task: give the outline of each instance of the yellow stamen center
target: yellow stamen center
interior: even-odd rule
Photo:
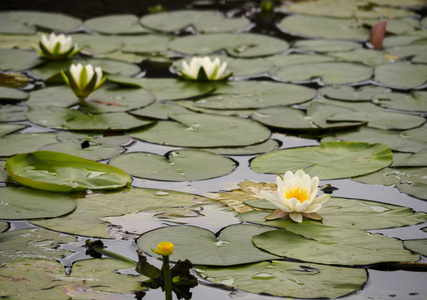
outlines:
[[[294,189],[290,189],[285,192],[286,199],[295,198],[301,203],[309,199],[309,193],[307,190],[303,190],[298,187]]]

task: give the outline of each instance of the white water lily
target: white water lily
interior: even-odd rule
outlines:
[[[188,80],[209,81],[215,81],[226,80],[232,73],[226,71],[227,65],[226,61],[221,64],[219,57],[216,57],[213,61],[208,57],[193,57],[188,65],[187,61],[183,61],[182,65],[182,69],[179,70],[180,74],[183,78]]]
[[[82,102],[84,98],[88,97],[91,93],[97,89],[106,81],[107,77],[103,76],[102,69],[99,67],[93,68],[93,66],[89,64],[85,66],[79,64],[75,65],[73,64],[68,71],[62,71],[61,73],[64,80],[78,98]]]
[[[294,175],[291,171],[286,172],[283,177],[278,175],[276,179],[277,189],[275,194],[263,190],[259,194],[272,203],[278,208],[273,213],[266,217],[267,220],[271,220],[281,218],[288,215],[295,222],[301,223],[304,217],[306,217],[317,220],[322,220],[322,218],[316,213],[321,207],[332,195],[326,194],[317,197],[318,191],[319,178],[316,176],[312,178],[302,170],[298,170]]]
[[[58,35],[51,33],[48,38],[45,34],[42,34],[41,39],[39,43],[39,47],[33,45],[33,48],[38,52],[40,56],[50,59],[61,59],[73,56],[75,54],[81,50],[77,45],[73,45],[72,37],[62,34]]]

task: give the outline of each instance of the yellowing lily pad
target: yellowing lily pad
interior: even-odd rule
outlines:
[[[39,189],[53,191],[62,191],[66,192],[90,189],[115,189],[124,187],[131,182],[131,177],[122,170],[110,166],[74,156],[57,152],[45,151],[40,151],[36,152],[19,154],[9,159],[6,164],[6,168],[11,176],[15,181],[24,185]]]

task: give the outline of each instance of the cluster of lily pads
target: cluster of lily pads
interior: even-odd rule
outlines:
[[[0,233],[0,274],[7,284],[0,289],[0,297],[32,297],[61,299],[69,297],[105,297],[112,293],[126,294],[146,289],[141,283],[148,277],[120,274],[112,270],[132,268],[132,264],[104,258],[75,261],[68,275],[58,261],[70,253],[56,245],[77,242],[76,236],[135,240],[140,249],[153,257],[152,250],[165,239],[176,245],[170,261],[190,259],[199,275],[209,281],[254,293],[303,298],[335,298],[360,290],[368,279],[367,270],[371,265],[416,262],[425,252],[426,239],[403,241],[365,231],[413,225],[427,221],[427,214],[400,206],[358,199],[323,196],[316,198],[318,179],[301,201],[280,202],[274,192],[290,175],[278,180],[278,185],[246,181],[230,192],[215,192],[206,197],[180,191],[139,188],[137,182],[185,182],[220,178],[240,169],[234,157],[245,157],[254,174],[282,174],[299,170],[323,180],[350,178],[363,183],[393,185],[402,192],[426,201],[427,132],[425,115],[427,111],[426,20],[418,18],[419,1],[366,1],[362,0],[340,1],[329,0],[289,3],[278,9],[288,13],[276,25],[279,33],[294,36],[294,42],[253,32],[250,20],[245,17],[228,18],[216,11],[182,10],[142,16],[112,15],[82,21],[67,15],[37,12],[9,11],[0,13],[0,179],[5,184],[1,188]],[[371,27],[384,19],[387,24],[381,51],[367,45]],[[319,145],[292,148],[274,138],[280,136],[298,136],[319,141]],[[169,75],[158,79],[143,73],[140,67],[143,61]],[[6,232],[12,220],[27,220],[38,227]],[[296,199],[302,195],[299,190],[289,193]],[[146,146],[153,151],[139,151]]]

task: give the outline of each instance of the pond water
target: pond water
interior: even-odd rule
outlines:
[[[8,256],[58,259],[68,275],[78,268],[76,263],[90,259],[84,246],[86,239],[101,238],[107,249],[137,261],[138,237],[184,223],[186,228],[203,228],[217,234],[216,248],[233,242],[218,235],[240,223],[266,225],[263,216],[261,221],[244,212],[257,207],[268,209],[260,200],[258,183],[275,183],[277,173],[302,168],[312,176],[320,176],[320,186],[332,184],[334,201],[324,212],[324,223],[336,230],[362,229],[401,241],[421,239],[421,246],[412,252],[405,250],[402,243],[389,252],[387,246],[370,249],[358,256],[350,246],[331,239],[329,232],[325,242],[333,256],[347,258],[350,262],[298,256],[277,257],[276,261],[298,263],[305,273],[317,274],[322,267],[342,266],[331,272],[343,272],[348,282],[321,280],[322,285],[291,276],[271,284],[278,277],[260,269],[253,269],[251,279],[240,280],[237,275],[215,275],[219,267],[233,264],[211,264],[211,268],[203,269],[203,255],[192,249],[186,249],[190,259],[198,265],[190,272],[199,279],[199,285],[191,290],[193,299],[274,299],[275,286],[294,284],[297,288],[277,288],[283,297],[363,299],[427,299],[426,246],[426,165],[427,63],[425,54],[427,36],[426,3],[407,0],[403,5],[393,0],[392,7],[386,7],[379,1],[361,1],[348,16],[349,6],[339,1],[328,0],[328,6],[285,3],[277,4],[275,13],[260,13],[259,3],[244,1],[200,1],[188,2],[162,1],[163,6],[150,5],[151,11],[164,9],[173,14],[149,14],[148,5],[137,4],[132,11],[123,3],[95,11],[89,4],[78,11],[65,5],[54,9],[78,19],[10,12],[9,9],[36,10],[32,5],[17,7],[5,1],[0,8],[0,76],[0,86],[20,86],[25,95],[0,90],[0,164],[16,154],[39,150],[64,152],[119,167],[132,175],[132,190],[104,195],[102,191],[89,191],[87,195],[72,193],[74,206],[67,199],[51,198],[64,203],[61,212],[49,219],[39,211],[49,211],[48,204],[32,207],[29,201],[17,202],[15,211],[37,216],[23,218],[6,216],[7,206],[28,196],[13,195],[18,187],[2,168],[0,197],[2,207],[0,237],[0,275],[10,268]],[[70,33],[84,50],[72,61],[100,65],[109,76],[109,81],[91,97],[80,112],[77,100],[57,74],[70,66],[71,62],[40,60],[28,44],[37,44],[43,30]],[[228,83],[183,83],[178,75],[183,59],[203,55],[219,56],[233,73]],[[89,284],[97,294],[93,296],[81,287],[68,287],[77,299],[164,299],[161,289],[148,289],[143,296],[109,288],[109,282],[106,289]],[[370,27],[384,19],[389,23],[382,52],[367,43]],[[274,260],[277,252],[260,247],[259,255],[271,255],[264,259],[244,261],[247,249],[227,248],[238,253],[224,261],[244,259],[240,264]],[[15,231],[44,227],[52,236],[26,241],[28,232],[17,238],[7,235]],[[308,233],[300,233],[295,225],[273,225],[289,233],[302,235],[308,240],[317,240]],[[202,197],[211,197],[234,205],[238,213],[212,202]],[[350,213],[339,205],[343,198],[357,199]],[[53,244],[29,254],[25,248],[47,241]],[[145,251],[151,264],[161,268],[161,261],[146,247]],[[382,143],[388,146],[377,151],[374,146],[359,146],[350,142]],[[320,145],[332,145],[318,152],[284,152],[280,150],[322,149]],[[8,296],[6,288],[10,281],[0,279],[0,297]],[[35,296],[54,299],[59,294],[43,294],[34,286]],[[401,257],[421,265],[395,265]],[[271,267],[272,272],[296,270],[279,266]],[[251,286],[263,286],[268,287],[262,292],[252,292]],[[313,232],[315,225],[306,219],[302,224]],[[20,79],[10,73],[19,71],[30,79]],[[76,177],[72,166],[68,166],[64,173]],[[199,10],[180,14],[173,13],[183,9]],[[151,198],[162,203],[157,206],[145,200]],[[12,298],[29,299],[24,295],[10,294]],[[164,204],[162,197],[168,201],[178,201],[176,205]],[[377,260],[365,262],[364,256],[374,256]],[[48,4],[44,1],[38,1],[40,10]],[[67,237],[54,236],[57,232],[67,233]],[[57,289],[48,283],[43,290]],[[71,235],[77,242],[64,241]],[[170,124],[186,124],[185,129]],[[123,274],[135,274],[127,268]],[[123,15],[102,19],[116,13]],[[84,169],[89,174],[102,173]]]

